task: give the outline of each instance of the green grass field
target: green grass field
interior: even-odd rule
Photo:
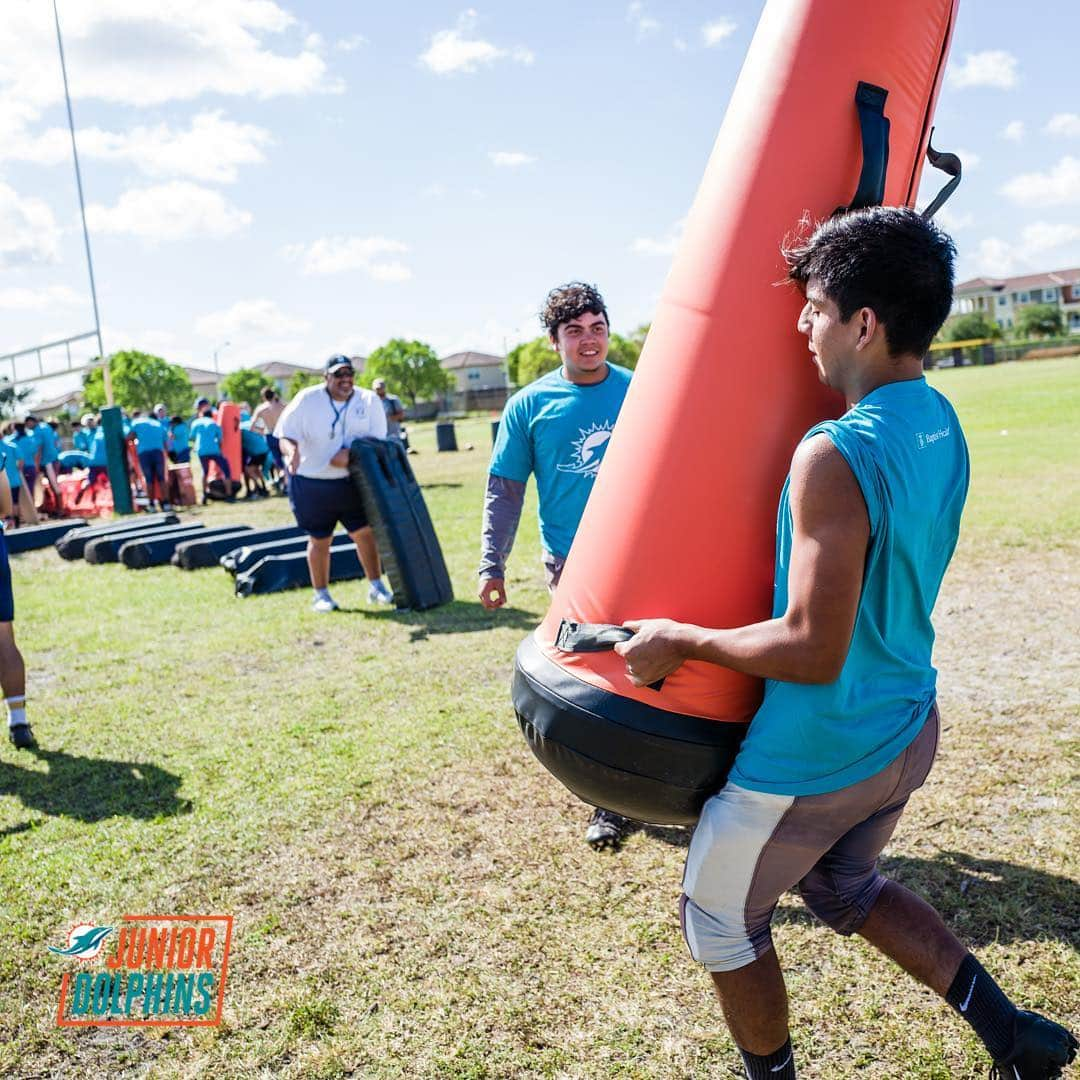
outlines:
[[[439,611],[400,615],[368,606],[362,582],[334,589],[346,609],[330,617],[311,614],[307,591],[236,600],[224,571],[145,570],[62,562],[51,549],[14,559],[18,637],[29,667],[30,712],[41,748],[33,754],[0,747],[0,1074],[13,1076],[314,1077],[737,1077],[736,1058],[702,974],[687,957],[675,914],[686,838],[679,829],[643,829],[616,855],[595,855],[580,841],[586,811],[532,760],[507,701],[513,649],[547,609],[532,507],[527,508],[508,578],[510,607],[489,615],[473,600],[481,501],[490,437],[486,418],[458,422],[459,454],[435,454],[432,427],[413,427],[417,469],[459,598]],[[964,535],[936,612],[943,732],[940,759],[888,849],[886,870],[934,901],[1014,996],[1080,1024],[1080,890],[1077,885],[1077,593],[1080,358],[945,371],[931,377],[955,401],[972,445],[974,479]],[[833,938],[789,896],[778,910],[774,933],[792,993],[792,1026],[803,1078],[976,1078],[989,1064],[965,1024],[858,941]],[[54,1021],[64,961],[48,953],[74,920],[113,924],[125,913],[231,913],[236,920],[223,1025],[213,1029],[58,1029]],[[260,525],[290,520],[284,499],[212,508],[192,516]]]

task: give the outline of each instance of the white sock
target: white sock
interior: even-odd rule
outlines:
[[[25,709],[25,695],[9,697],[4,699],[8,707],[9,721],[9,727],[13,727],[27,724]]]

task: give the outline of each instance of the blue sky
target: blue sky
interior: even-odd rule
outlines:
[[[499,352],[540,332],[535,313],[548,287],[575,277],[598,283],[618,331],[649,320],[762,6],[747,2],[488,3],[474,8],[435,2],[388,4],[287,0],[59,0],[107,350],[140,347],[177,362],[209,368],[216,347],[223,370],[273,358],[314,365],[333,351],[364,354],[393,335],[426,339],[442,355],[465,348]],[[965,157],[966,180],[942,219],[960,245],[962,278],[1080,266],[1080,98],[1074,73],[1080,6],[1056,2],[1021,14],[1012,3],[965,0],[936,117],[938,146]],[[4,0],[0,22],[0,354],[93,328],[51,6],[47,0]]]

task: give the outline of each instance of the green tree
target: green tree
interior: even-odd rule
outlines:
[[[635,369],[641,352],[642,343],[632,338],[627,338],[615,333],[610,333],[609,341],[608,359],[614,363],[632,370]]]
[[[517,386],[524,386],[559,366],[561,362],[558,354],[553,348],[549,339],[545,334],[528,342],[519,344],[508,355],[507,362],[510,381]]]
[[[129,409],[151,410],[158,402],[165,403],[170,415],[190,410],[194,397],[193,387],[187,374],[182,367],[170,363],[160,357],[135,350],[125,350],[113,354],[108,358],[113,389],[117,404]],[[97,366],[85,374],[83,384],[84,404],[95,410],[105,406],[106,400],[102,367]]]
[[[324,382],[323,376],[315,372],[296,371],[292,376],[286,388],[286,398],[290,399],[294,397],[302,390],[310,386]]]
[[[997,324],[988,319],[984,314],[977,312],[973,312],[955,316],[947,320],[938,335],[939,340],[946,342],[970,340],[1001,337],[1001,331]]]
[[[221,392],[233,402],[244,403],[254,407],[260,402],[262,388],[267,385],[267,379],[262,373],[255,369],[239,369],[228,374],[221,380]]]
[[[395,338],[376,349],[368,356],[362,382],[369,387],[376,378],[384,378],[389,385],[390,391],[404,395],[413,406],[420,399],[430,400],[452,389],[454,384],[453,376],[443,369],[435,352],[430,346],[420,341]]]
[[[1064,332],[1064,322],[1060,308],[1054,304],[1035,304],[1021,307],[1016,317],[1016,329],[1019,337],[1052,337],[1061,336]]]
[[[0,382],[0,418],[9,418],[16,415],[20,411],[19,406],[32,392],[32,387],[27,387],[20,389],[15,389],[8,378],[2,378]]]

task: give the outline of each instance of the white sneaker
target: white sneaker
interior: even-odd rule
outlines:
[[[368,594],[368,602],[375,603],[389,604],[393,603],[393,595],[380,580],[371,584]]]
[[[338,610],[338,605],[330,596],[324,597],[316,597],[312,604],[312,610],[318,613],[329,613]]]

